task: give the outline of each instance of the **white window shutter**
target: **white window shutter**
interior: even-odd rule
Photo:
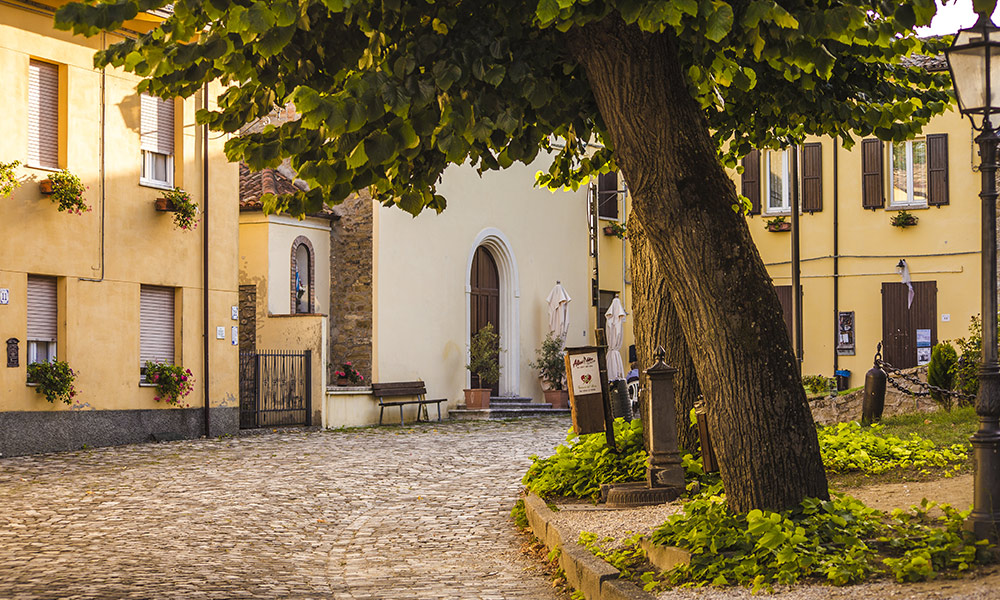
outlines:
[[[142,93],[140,106],[141,114],[141,149],[167,155],[172,155],[174,150],[174,105],[172,100],[165,100]]]
[[[59,88],[58,65],[35,60],[29,60],[28,102],[28,162],[32,165],[51,168],[58,168],[58,110]]]
[[[28,276],[27,285],[27,341],[57,342],[57,304],[56,279],[51,277]]]
[[[140,367],[144,366],[146,361],[168,363],[172,364],[175,358],[174,349],[174,289],[166,287],[146,286],[141,286],[140,297]]]

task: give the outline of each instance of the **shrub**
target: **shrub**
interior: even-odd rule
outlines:
[[[807,375],[802,377],[803,388],[804,387],[808,393],[815,394],[826,393],[832,389],[836,389],[836,380],[832,378],[819,375]]]
[[[979,316],[974,316],[970,318],[969,336],[955,340],[961,355],[953,370],[955,377],[954,389],[970,396],[977,396],[979,388],[979,373],[982,356],[982,324]],[[971,399],[959,398],[959,406],[966,406],[974,403]]]
[[[499,382],[499,337],[491,323],[486,323],[472,338],[470,346],[470,363],[465,367],[480,378],[481,385],[491,386]]]
[[[536,354],[536,360],[529,363],[530,367],[538,370],[542,379],[554,390],[561,390],[563,377],[565,373],[565,363],[562,348],[563,338],[549,331]]]
[[[899,468],[958,467],[968,459],[966,446],[957,444],[940,448],[933,442],[913,434],[905,440],[897,436],[884,434],[882,425],[875,424],[864,428],[857,421],[818,428],[818,437],[824,466],[829,473],[863,472],[869,474],[880,474]]]
[[[190,369],[184,369],[180,366],[158,362],[146,361],[145,366],[146,381],[156,387],[157,396],[153,397],[156,402],[163,401],[168,405],[180,407],[180,399],[187,396],[193,389],[194,379]]]
[[[38,362],[30,363],[27,367],[27,382],[35,385],[36,393],[44,395],[47,400],[52,403],[59,401],[71,405],[76,394],[73,382],[77,376],[65,361],[54,360],[50,362]]]
[[[52,189],[51,200],[56,203],[59,211],[67,211],[73,214],[80,215],[91,210],[84,200],[83,195],[86,188],[78,176],[65,169],[51,174],[47,178],[52,181]]]
[[[941,342],[934,346],[928,368],[927,380],[929,384],[948,390],[954,389],[955,371],[955,366],[958,361],[958,356],[953,346],[947,342]],[[931,389],[930,394],[935,402],[947,410],[951,409],[953,397]]]

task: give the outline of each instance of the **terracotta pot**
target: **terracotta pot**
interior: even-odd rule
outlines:
[[[350,381],[347,377],[337,377],[336,381],[336,385],[339,386],[348,386],[352,385]]]
[[[471,410],[488,409],[490,405],[490,398],[491,390],[488,388],[478,388],[476,389],[464,389],[466,408]]]
[[[158,211],[174,211],[175,209],[173,202],[169,198],[160,197],[155,200],[155,209]]]
[[[609,236],[614,236],[615,234],[614,228],[611,226],[605,226],[603,229],[604,235]]]
[[[569,401],[568,390],[545,390],[544,393],[545,402],[550,403],[553,408],[568,408]]]
[[[773,225],[768,225],[767,227],[768,231],[776,232],[789,231],[791,230],[791,222],[783,222]]]
[[[48,195],[53,193],[53,184],[52,180],[48,179],[44,179],[39,182],[40,190],[42,194]]]

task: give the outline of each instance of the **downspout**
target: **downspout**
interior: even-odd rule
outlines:
[[[594,261],[593,277],[592,282],[592,304],[594,308],[595,320],[594,339],[596,345],[601,341],[597,339],[597,329],[600,321],[599,317],[600,307],[600,283],[599,279],[600,275],[599,257],[600,253],[599,248],[600,242],[598,209],[599,211],[599,189],[597,185],[592,185],[591,205],[592,221],[591,226]]]
[[[204,426],[206,439],[210,434],[210,367],[209,352],[210,342],[209,309],[209,187],[208,179],[209,173],[209,156],[208,152],[209,136],[208,123],[203,125],[203,161],[202,184],[202,208],[203,220],[202,224],[203,250],[203,318],[204,331],[203,342],[203,372],[204,408]],[[206,82],[203,89],[203,108],[208,111],[208,85]]]
[[[834,338],[835,342],[833,360],[834,371],[839,370],[839,353],[837,347],[839,343],[839,231],[839,181],[838,148],[837,138],[833,137],[833,144],[833,269],[833,294]]]
[[[102,66],[100,78],[99,145],[99,170],[100,192],[100,241],[99,246],[100,274],[99,278],[79,278],[80,281],[97,282],[102,282],[105,275],[105,245],[106,197],[106,80],[106,68]],[[106,33],[101,33],[101,46],[102,50],[106,49]]]
[[[803,357],[802,314],[800,267],[800,252],[799,185],[798,146],[792,146],[792,205],[791,209],[792,229],[791,243],[792,277],[792,303],[793,307],[795,352],[801,369]]]

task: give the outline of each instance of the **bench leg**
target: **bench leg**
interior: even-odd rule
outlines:
[[[438,402],[437,404],[438,418],[439,423],[441,420],[441,413],[440,402]]]
[[[384,408],[384,406],[381,406],[380,409],[380,416],[379,425],[381,425],[383,420]]]
[[[400,412],[401,426],[405,425],[405,423],[403,417],[403,405],[400,405],[399,408]]]

